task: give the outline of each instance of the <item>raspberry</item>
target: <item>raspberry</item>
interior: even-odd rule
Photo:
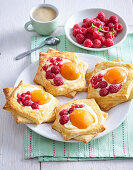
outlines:
[[[121,89],[121,85],[110,85],[109,88],[109,92],[112,93],[116,93]]]
[[[23,103],[25,101],[25,97],[21,97],[20,99]]]
[[[68,111],[69,114],[73,112],[75,109],[75,107],[71,107]]]
[[[113,39],[113,37],[112,32],[108,32],[105,37],[106,39],[109,38],[109,39]]]
[[[48,69],[48,65],[45,65],[41,68],[45,71]]]
[[[65,84],[64,83],[62,78],[60,77],[55,77],[53,80],[55,85],[58,86]]]
[[[83,23],[85,23],[91,21],[87,18],[85,18],[84,20],[83,18]]]
[[[83,108],[84,106],[84,104],[75,104],[71,107],[79,108]]]
[[[86,105],[83,104],[79,104],[79,108],[82,108]]]
[[[114,24],[113,23],[109,23],[108,26],[111,31],[114,26]]]
[[[89,32],[86,36],[87,39],[93,40],[93,35],[90,33]]]
[[[93,44],[91,40],[90,39],[86,39],[83,44],[85,47],[92,47]]]
[[[98,76],[98,78],[103,78],[103,74],[101,73],[99,73]]]
[[[104,88],[108,86],[107,82],[105,81],[101,81],[101,83],[100,81],[98,85],[99,87],[100,88]]]
[[[104,22],[106,26],[107,24],[108,26],[109,21],[110,20],[106,18]]]
[[[85,28],[89,27],[89,23],[87,22],[86,22],[82,24],[82,28]]]
[[[97,80],[97,82],[101,82],[102,80],[103,79],[98,77]]]
[[[20,105],[21,104],[21,100],[19,99],[17,99],[17,101]]]
[[[31,108],[34,109],[39,109],[39,104],[37,103],[32,103]]]
[[[121,32],[123,30],[123,26],[119,23],[116,23],[114,27],[114,28],[117,32]]]
[[[107,47],[113,46],[114,44],[113,40],[108,38],[104,41],[106,42],[103,44]]]
[[[68,113],[67,109],[63,109],[63,110],[59,112],[60,117],[61,116],[66,115],[68,115]]]
[[[31,106],[32,105],[32,101],[30,100],[26,100],[22,102],[24,106]]]
[[[99,88],[98,84],[94,85],[93,86],[94,90],[95,89]]]
[[[98,77],[97,76],[93,76],[90,81],[92,85],[93,83],[94,85],[97,84],[98,80]]]
[[[94,21],[94,25],[97,27],[98,27],[103,24],[102,23],[101,21]]]
[[[21,96],[21,97],[25,97],[26,95],[26,93],[22,93]]]
[[[21,96],[18,92],[17,94],[17,98],[21,98]]]
[[[29,95],[31,94],[30,91],[27,91],[26,94]]]
[[[75,29],[81,29],[81,26],[79,24],[75,24],[73,27],[73,31]]]
[[[93,43],[93,48],[100,48],[101,46],[101,41],[97,39],[95,39]]]
[[[53,59],[52,57],[50,60],[51,63],[54,63],[55,61],[54,57]]]
[[[55,76],[55,74],[53,73],[50,72],[52,71],[47,71],[46,74],[46,79],[53,79]]]
[[[105,22],[106,18],[105,14],[102,12],[100,12],[97,17],[99,19],[104,22]]]
[[[76,37],[76,41],[80,44],[82,44],[84,41],[85,40],[85,36],[81,34],[77,34]]]
[[[25,100],[30,100],[31,98],[31,96],[29,95],[25,97]]]
[[[58,61],[62,61],[63,60],[61,56],[60,58],[59,56],[55,59]]]
[[[110,93],[109,92],[107,88],[102,88],[102,90],[101,88],[99,92],[100,96],[106,96]]]
[[[73,35],[75,38],[78,33],[79,33],[80,29],[74,29],[73,31]]]
[[[61,63],[57,63],[57,66],[61,67],[63,65]]]
[[[87,29],[88,34],[89,33],[92,33],[92,35],[94,31],[98,29],[94,27],[91,27]]]
[[[62,125],[66,124],[69,120],[69,117],[65,115],[64,115],[60,117],[59,121],[61,125]]]
[[[80,28],[82,29],[78,32],[84,35],[84,37],[87,33],[87,29],[85,28]]]
[[[108,26],[104,26],[103,28],[105,31],[109,31],[109,27]]]
[[[95,39],[99,39],[104,35],[100,32],[95,30],[93,33],[93,38]]]
[[[114,24],[118,23],[118,17],[116,16],[112,16],[109,18],[109,22],[113,23]]]
[[[60,71],[60,67],[55,65],[51,68],[51,72],[55,74],[58,74]]]
[[[103,46],[105,41],[105,37],[101,37],[99,40],[101,41],[101,45]]]

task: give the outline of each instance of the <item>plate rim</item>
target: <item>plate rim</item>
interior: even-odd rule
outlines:
[[[57,141],[61,142],[74,143],[79,143],[80,141],[73,140],[69,140],[67,141],[63,140],[63,137],[62,140],[58,139],[59,140],[52,138],[54,137],[48,136],[44,136],[44,134],[43,134],[36,129],[34,129],[34,127],[29,126],[33,124],[25,124],[26,126],[38,134],[46,138]],[[98,139],[105,136],[106,135],[110,133],[114,130],[125,120],[129,110],[131,106],[131,101],[131,100],[127,102],[129,102],[129,106],[126,113],[123,118],[119,123],[120,124],[118,124],[111,130],[107,133],[98,137],[97,136],[92,139],[93,140]],[[25,70],[32,66],[33,65],[39,64],[38,63],[39,60],[36,60],[38,61],[32,63],[29,65],[23,70],[22,71],[19,75],[16,81],[15,82],[14,86],[15,88],[18,84],[20,80],[19,79]],[[86,53],[80,53],[76,52],[77,56],[78,54],[81,55],[79,54],[84,55],[89,55],[93,57],[98,58],[101,60],[102,61],[100,62],[105,61],[107,60],[98,56],[93,55]],[[100,134],[102,134],[101,132]]]
[[[69,41],[76,46],[89,51],[89,50],[92,51],[103,51],[111,49],[118,46],[119,45],[126,39],[128,31],[128,26],[126,20],[121,16],[115,12],[104,8],[85,8],[87,9],[80,10],[76,12],[67,19],[64,25],[65,34]],[[69,19],[80,12],[86,11],[89,10],[93,10],[91,9],[96,10],[96,9],[100,10],[104,10],[110,12],[111,12],[116,15],[120,17],[123,21],[125,24],[126,32],[122,40],[116,44],[110,47],[102,48],[92,48],[84,47],[84,46],[79,44],[72,39],[67,33],[67,26]]]

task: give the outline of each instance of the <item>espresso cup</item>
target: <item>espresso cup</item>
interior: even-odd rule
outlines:
[[[49,35],[55,31],[57,27],[58,23],[59,13],[58,9],[54,6],[49,4],[42,4],[38,5],[38,6],[31,9],[30,14],[30,21],[26,23],[24,27],[26,31],[31,32],[36,32],[41,35]],[[37,9],[41,7],[48,7],[52,9],[56,12],[56,16],[53,20],[45,21],[47,22],[40,21],[35,19],[33,15],[36,9],[37,11]],[[32,29],[29,29],[30,24],[32,27]]]

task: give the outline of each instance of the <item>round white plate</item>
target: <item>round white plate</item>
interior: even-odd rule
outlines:
[[[101,137],[107,134],[119,126],[125,119],[129,109],[131,102],[132,101],[128,101],[115,107],[108,112],[109,114],[108,118],[106,122],[106,130],[103,132],[97,135],[94,139],[96,139]],[[27,126],[34,131],[39,134],[45,137],[55,140],[64,142],[64,141],[60,133],[52,129],[50,123],[46,123],[44,124],[38,125],[28,124]],[[15,88],[19,83],[22,80],[27,83],[34,84],[33,81],[33,79],[36,73],[38,66],[38,61],[30,65],[25,69],[22,72],[18,78],[15,84]],[[93,55],[80,53],[77,53],[77,55],[79,58],[79,59],[84,61],[88,63],[89,65],[89,70],[91,71],[94,67],[97,62],[100,62],[105,60],[101,58]],[[74,99],[72,99],[65,97],[56,97],[59,99],[60,103],[61,104],[76,99],[85,99],[87,95],[87,92],[79,92]],[[69,142],[76,142],[78,141],[72,140],[68,141]]]
[[[70,41],[75,45],[79,47],[87,50],[96,51],[102,51],[107,50],[114,47],[118,45],[126,38],[127,34],[127,26],[126,21],[122,17],[115,13],[109,10],[100,8],[89,8],[91,9],[86,9],[79,11],[73,15],[69,17],[65,24],[65,33],[69,41]],[[94,18],[98,15],[99,12],[102,12],[100,11],[104,12],[107,17],[108,18],[113,15],[116,15],[119,19],[119,24],[120,22],[123,26],[123,31],[117,35],[114,41],[114,45],[110,47],[102,48],[91,48],[85,47],[82,45],[78,43],[77,43],[75,38],[72,34],[72,29],[75,24],[83,25],[82,24],[82,20],[85,18],[93,19]]]

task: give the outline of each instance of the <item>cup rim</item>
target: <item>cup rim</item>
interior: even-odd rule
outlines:
[[[40,4],[34,7],[30,10],[30,18],[35,21],[39,23],[50,23],[56,20],[59,16],[59,11],[54,5],[48,4]],[[57,14],[57,16],[52,20],[46,22],[40,21],[39,21],[34,18],[33,17],[32,15],[35,10],[36,9],[40,7],[49,7],[55,10]]]

